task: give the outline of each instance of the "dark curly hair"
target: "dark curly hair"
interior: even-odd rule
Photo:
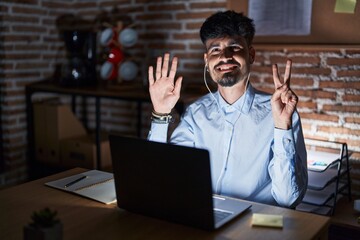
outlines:
[[[204,45],[208,39],[219,38],[227,36],[240,36],[244,37],[249,47],[252,43],[255,32],[255,27],[252,19],[247,17],[241,13],[238,13],[234,11],[228,10],[229,11],[215,13],[205,20],[200,30],[200,37]]]

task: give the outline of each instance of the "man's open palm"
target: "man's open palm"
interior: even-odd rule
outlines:
[[[154,71],[151,65],[148,70],[149,86],[150,95],[154,110],[159,113],[170,113],[174,107],[180,96],[180,91],[181,87],[182,77],[178,77],[176,81],[174,81],[177,69],[178,58],[174,57],[172,61],[170,71],[169,70],[169,66],[170,56],[167,52],[164,56],[164,60],[162,57],[158,57],[156,66],[155,79],[154,76]]]

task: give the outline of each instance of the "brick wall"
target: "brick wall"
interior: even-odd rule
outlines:
[[[184,89],[191,83],[200,83],[202,79],[203,57],[203,47],[199,39],[198,31],[204,19],[212,13],[226,8],[226,0],[216,1],[197,0],[167,1],[134,0],[64,1],[26,0],[11,1],[5,0],[0,3],[1,22],[0,69],[2,118],[1,118],[3,150],[6,171],[0,175],[1,185],[8,185],[26,180],[26,155],[27,143],[24,87],[30,83],[52,76],[56,64],[62,61],[65,53],[56,28],[56,19],[65,14],[73,14],[91,21],[102,16],[108,17],[110,22],[125,16],[130,18],[139,34],[139,40],[135,47],[128,49],[128,53],[141,69],[137,80],[146,84],[146,72],[148,64],[154,64],[155,57],[167,51],[180,58],[179,73],[184,76]],[[293,58],[292,86],[300,98],[298,109],[301,115],[305,136],[322,140],[345,141],[349,144],[349,149],[354,152],[352,156],[352,177],[355,194],[360,195],[360,58],[360,46],[276,46],[255,44],[257,52],[251,80],[256,87],[272,92],[273,82],[271,75],[271,63],[277,63],[283,69],[286,58]],[[103,125],[106,130],[135,131],[133,122],[135,107],[124,102],[104,101]],[[93,117],[92,100],[89,100],[90,110],[90,128],[94,126],[92,121]],[[148,119],[145,115],[144,135],[147,134]],[[149,111],[150,106],[144,106],[144,110]]]

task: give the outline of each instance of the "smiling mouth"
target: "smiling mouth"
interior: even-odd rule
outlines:
[[[221,65],[216,67],[215,69],[220,72],[224,73],[229,72],[231,72],[238,68],[238,66],[234,64],[221,64]]]

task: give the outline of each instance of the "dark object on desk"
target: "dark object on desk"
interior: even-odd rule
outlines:
[[[133,212],[207,230],[217,229],[251,207],[251,204],[222,196],[213,196],[211,178],[209,152],[206,150],[149,141],[142,139],[110,135],[109,137],[118,207]]]
[[[46,208],[32,214],[31,218],[33,222],[32,222],[24,227],[24,240],[61,240],[63,237],[63,225],[57,217],[57,211],[52,211],[48,208]]]
[[[78,86],[76,87],[95,85],[97,77],[96,76],[96,33],[91,31],[81,30],[65,30],[62,35],[65,43],[67,54],[67,59],[65,63],[61,66],[61,71],[59,80],[59,84],[63,86]]]

